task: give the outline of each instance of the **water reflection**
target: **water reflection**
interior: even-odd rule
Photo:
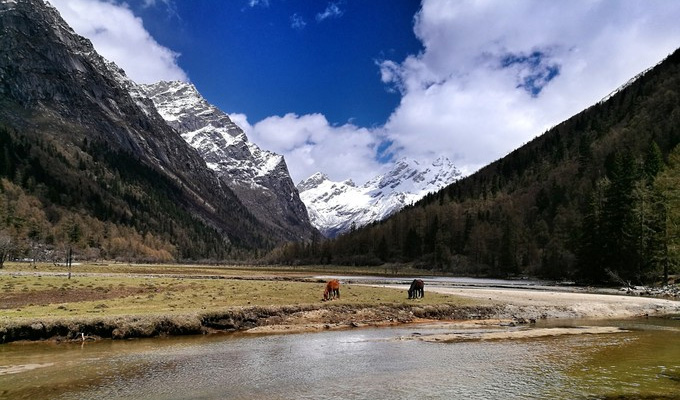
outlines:
[[[636,394],[673,395],[680,392],[680,381],[672,379],[680,373],[680,321],[645,320],[620,322],[629,332],[616,334],[565,336],[523,340],[476,341],[444,344],[399,339],[418,333],[422,335],[466,330],[460,327],[418,326],[270,336],[230,335],[89,343],[84,346],[37,344],[0,346],[0,366],[41,365],[36,368],[14,373],[0,374],[0,397],[16,399],[25,398],[95,399],[104,398],[139,399],[229,399],[352,398],[391,399],[401,398],[484,399],[602,398],[609,395]],[[582,321],[559,321],[560,325],[582,324]]]

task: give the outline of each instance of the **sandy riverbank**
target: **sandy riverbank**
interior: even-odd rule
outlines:
[[[428,291],[487,301],[496,306],[504,318],[515,316],[527,319],[587,318],[596,319],[609,319],[680,314],[680,301],[627,295],[589,293],[582,289],[575,289],[571,291],[551,290],[481,288],[462,288],[429,286]],[[396,285],[385,285],[382,287],[401,288]]]

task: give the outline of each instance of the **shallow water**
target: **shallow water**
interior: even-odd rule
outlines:
[[[91,399],[107,398],[144,399],[362,398],[377,399],[417,398],[440,399],[542,399],[605,398],[609,396],[680,396],[680,321],[648,319],[644,320],[587,322],[593,324],[624,327],[626,332],[591,335],[573,335],[527,339],[430,343],[411,339],[432,334],[458,332],[463,333],[523,329],[527,327],[463,327],[459,325],[413,325],[401,327],[268,336],[224,335],[70,344],[10,344],[0,346],[0,398],[28,398]],[[583,325],[584,321],[554,321],[537,328]]]

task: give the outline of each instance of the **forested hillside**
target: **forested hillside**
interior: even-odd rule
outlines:
[[[676,51],[664,61],[609,98],[579,113],[496,162],[407,208],[387,220],[342,236],[335,240],[304,245],[295,243],[279,249],[271,258],[279,262],[356,264],[413,263],[424,268],[463,274],[506,276],[527,275],[597,282],[610,281],[635,282],[657,280],[677,268],[680,256],[680,53]]]
[[[48,135],[21,134],[0,125],[0,235],[12,238],[12,257],[50,259],[63,257],[68,246],[76,252],[78,258],[100,259],[99,258],[158,262],[182,259],[222,259],[237,255],[229,253],[250,245],[242,242],[229,243],[218,233],[187,212],[177,184],[125,152],[114,151],[100,144],[88,143],[86,137],[79,146],[56,142]],[[246,221],[253,218],[243,209],[242,218]]]

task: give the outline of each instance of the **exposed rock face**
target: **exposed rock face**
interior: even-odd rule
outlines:
[[[462,177],[460,171],[446,158],[439,158],[430,165],[422,165],[415,160],[400,159],[388,173],[375,177],[359,187],[353,181],[333,182],[321,173],[314,174],[297,185],[302,200],[306,205],[313,225],[328,237],[334,237],[351,229],[352,226],[359,227],[385,218],[398,211],[405,206],[417,201],[429,193],[433,193]]]
[[[310,222],[307,211],[289,174],[285,161],[282,156],[261,149],[248,140],[244,132],[223,112],[207,102],[192,84],[176,81],[139,86],[142,90],[154,103],[156,108],[167,123],[179,131],[184,139],[199,152],[210,168],[237,194],[239,198],[260,221],[278,231],[287,240],[304,240],[318,234]]]
[[[173,182],[176,201],[191,215],[219,232],[225,241],[249,247],[268,247],[284,239],[284,235],[258,222],[232,191],[208,168],[202,158],[156,111],[150,100],[144,98],[135,84],[124,76],[124,72],[97,54],[90,41],[76,34],[61,18],[57,10],[42,0],[0,0],[0,123],[36,137],[48,137],[56,143],[68,147],[78,146],[85,141],[102,145],[114,152],[124,152],[140,163],[155,170]],[[141,214],[130,218],[144,218]]]

